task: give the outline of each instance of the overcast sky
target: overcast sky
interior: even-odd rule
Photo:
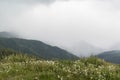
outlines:
[[[18,33],[24,37],[29,38],[35,39],[50,43],[51,44],[59,46],[70,46],[74,44],[78,43],[81,41],[86,41],[94,45],[99,47],[106,48],[113,44],[117,42],[120,42],[120,5],[119,6],[120,2],[119,0],[0,0],[0,31],[13,31]]]

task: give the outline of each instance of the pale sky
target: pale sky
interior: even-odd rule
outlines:
[[[120,32],[120,0],[0,0],[0,31],[12,31],[16,32],[26,38],[36,39],[45,42],[58,46],[70,46],[80,42],[81,41],[85,41],[94,45],[102,48],[106,48],[118,42],[120,42],[120,36],[119,38]]]

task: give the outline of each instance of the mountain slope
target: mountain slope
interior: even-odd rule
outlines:
[[[19,35],[14,35],[16,34],[9,32],[7,32],[3,31],[5,32],[0,32],[0,37],[5,38],[17,38],[18,36]]]
[[[100,58],[112,63],[115,63],[120,64],[120,50],[112,50],[114,51],[110,51],[104,52],[98,55],[96,55]]]
[[[72,54],[71,54],[68,52],[55,46],[51,46],[44,43],[40,41],[32,40],[21,39],[15,38],[0,38],[0,48],[9,48],[14,50],[17,51],[25,53],[27,53],[35,55],[41,57],[45,59],[73,59],[78,58]]]

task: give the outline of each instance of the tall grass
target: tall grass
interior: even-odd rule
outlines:
[[[83,59],[73,61],[67,60],[53,60],[49,61],[45,60],[39,60],[34,57],[31,57],[27,55],[19,54],[15,54],[17,55],[12,54],[12,55],[7,56],[3,58],[0,62],[0,80],[119,80],[120,78],[120,66],[114,64],[108,63],[102,60],[95,57],[85,58],[81,58]]]

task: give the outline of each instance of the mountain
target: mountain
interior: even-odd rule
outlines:
[[[120,64],[120,50],[115,50],[111,51],[108,51],[101,53],[98,55],[96,56],[98,57],[105,60],[106,61],[113,63],[115,63]]]
[[[18,36],[19,35],[15,35],[15,34],[11,32],[7,32],[3,31],[5,32],[0,32],[0,37],[7,38],[17,38]]]
[[[68,50],[73,53],[75,53],[75,55],[82,57],[87,57],[93,55],[95,55],[99,53],[104,51],[105,50],[98,47],[92,45],[84,41],[82,41],[78,43],[73,45],[73,46],[68,48],[67,50]]]
[[[0,38],[0,47],[1,49],[4,48],[12,49],[16,51],[22,52],[23,53],[27,53],[41,57],[45,59],[75,59],[78,58],[74,55],[66,51],[65,50],[58,47],[49,45],[44,43],[40,41],[33,40],[29,40],[16,38]]]

